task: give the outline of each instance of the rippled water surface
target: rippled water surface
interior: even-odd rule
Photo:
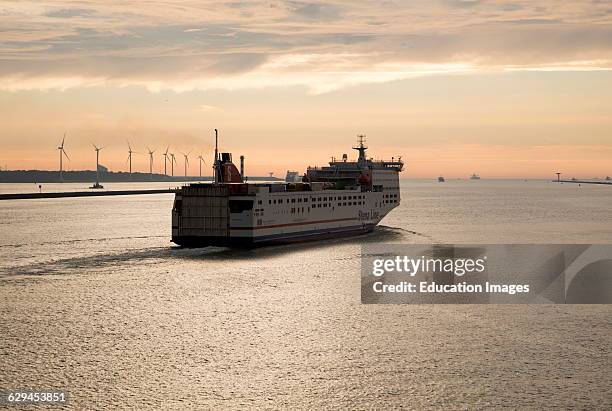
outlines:
[[[304,408],[378,408],[387,407],[463,409],[495,407],[612,409],[612,309],[608,306],[394,306],[360,305],[360,245],[365,242],[530,243],[612,243],[612,187],[564,185],[541,181],[462,181],[445,182],[403,181],[401,206],[390,214],[373,234],[350,239],[248,250],[176,248],[169,242],[171,195],[0,201],[0,388],[63,388],[69,391],[74,408],[93,409],[108,406],[157,409],[279,407]],[[9,192],[12,185],[1,185],[0,192]]]

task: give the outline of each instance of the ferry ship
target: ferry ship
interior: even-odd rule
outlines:
[[[248,183],[244,175],[244,156],[240,157],[240,172],[233,163],[231,153],[219,153],[217,148],[218,136],[215,129],[214,183],[194,183],[186,185],[176,191],[172,213],[172,242],[185,247],[226,246],[243,246],[250,247],[273,244],[305,241],[369,233],[392,210],[400,204],[399,173],[404,169],[401,157],[387,161],[367,158],[363,135],[359,136],[358,146],[352,148],[358,152],[358,159],[350,161],[345,153],[340,162],[333,158],[327,167],[308,167],[300,182],[262,183]]]

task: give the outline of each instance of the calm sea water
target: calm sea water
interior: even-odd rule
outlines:
[[[0,201],[0,388],[62,388],[69,391],[74,408],[93,409],[106,406],[157,409],[277,407],[306,408],[380,408],[385,407],[470,409],[491,407],[612,409],[612,308],[608,306],[383,306],[360,304],[360,245],[365,242],[452,243],[612,243],[612,187],[564,185],[543,181],[402,181],[402,205],[391,213],[373,234],[351,239],[238,251],[220,248],[178,249],[169,242],[171,195]],[[31,185],[0,185],[0,191],[34,191]],[[164,184],[115,184],[112,189],[168,186]],[[68,189],[84,188],[67,184]]]

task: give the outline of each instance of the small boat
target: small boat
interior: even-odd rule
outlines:
[[[445,182],[445,180],[443,176],[439,176],[438,178],[438,182]]]
[[[480,176],[476,174],[472,174],[470,177],[471,180],[479,180],[480,178]]]

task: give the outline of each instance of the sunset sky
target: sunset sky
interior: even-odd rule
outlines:
[[[198,175],[197,156],[212,157],[215,127],[221,131],[221,149],[245,155],[248,175],[262,175],[272,170],[277,175],[323,163],[350,151],[357,133],[366,133],[372,157],[402,156],[407,165],[403,177],[465,177],[475,172],[485,177],[553,177],[556,170],[569,176],[588,177],[612,175],[612,3],[608,1],[485,1],[471,0],[302,2],[298,1],[97,1],[1,1],[0,8],[0,166],[15,169],[58,169],[57,145],[66,131],[67,170],[96,168],[92,142],[104,147],[100,162],[115,171],[126,170],[127,139],[138,153],[156,148],[155,171],[163,170],[162,152],[191,153],[190,174]],[[148,171],[148,157],[139,153],[133,161],[135,170]]]

